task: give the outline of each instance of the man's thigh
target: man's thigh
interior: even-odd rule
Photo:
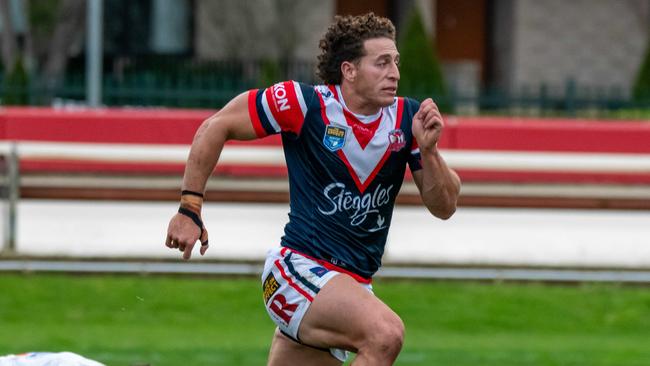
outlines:
[[[299,343],[321,349],[330,349],[331,355],[342,361],[347,358],[346,350],[357,352],[368,350],[368,345],[384,347],[387,340],[394,340],[389,345],[400,342],[403,335],[403,324],[395,313],[369,291],[369,286],[361,284],[348,275],[322,268],[319,264],[300,254],[284,248],[275,248],[268,253],[262,280],[265,306],[269,315],[284,334]]]
[[[322,348],[341,348],[356,352],[376,335],[385,333],[386,328],[404,329],[400,317],[373,294],[348,275],[340,274],[331,279],[320,291],[307,311],[299,327],[299,339],[305,344]]]

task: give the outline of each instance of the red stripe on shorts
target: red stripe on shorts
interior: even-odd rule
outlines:
[[[279,270],[281,275],[288,283],[291,286],[308,300],[313,303],[313,297],[311,296],[292,281],[292,280],[285,272],[281,264],[280,265],[280,260],[276,260],[275,263],[276,266]]]

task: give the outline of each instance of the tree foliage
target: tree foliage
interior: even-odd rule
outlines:
[[[29,76],[21,57],[17,58],[11,71],[5,76],[4,91],[2,101],[2,105],[29,105],[29,100],[28,90],[29,86]]]
[[[441,68],[432,41],[428,36],[419,11],[415,7],[405,29],[401,34],[399,42],[399,49],[401,57],[400,76],[400,94],[421,100],[431,96],[440,108],[447,111],[450,109],[447,100],[447,90]]]
[[[632,93],[633,97],[636,102],[645,103],[650,103],[650,39],[646,48],[646,53],[643,61],[640,67],[633,89]]]

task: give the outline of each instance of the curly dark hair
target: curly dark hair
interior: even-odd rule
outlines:
[[[389,38],[395,41],[395,28],[393,24],[389,19],[378,16],[371,12],[360,16],[336,16],[333,22],[319,43],[321,53],[318,57],[317,74],[325,84],[340,84],[342,79],[342,75],[340,67],[342,62],[347,61],[355,61],[364,55],[364,50],[363,45],[365,40],[382,37]]]

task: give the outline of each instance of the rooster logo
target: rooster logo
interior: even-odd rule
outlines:
[[[401,150],[406,144],[404,134],[402,130],[400,129],[391,130],[388,134],[389,146],[389,150],[395,152]]]

